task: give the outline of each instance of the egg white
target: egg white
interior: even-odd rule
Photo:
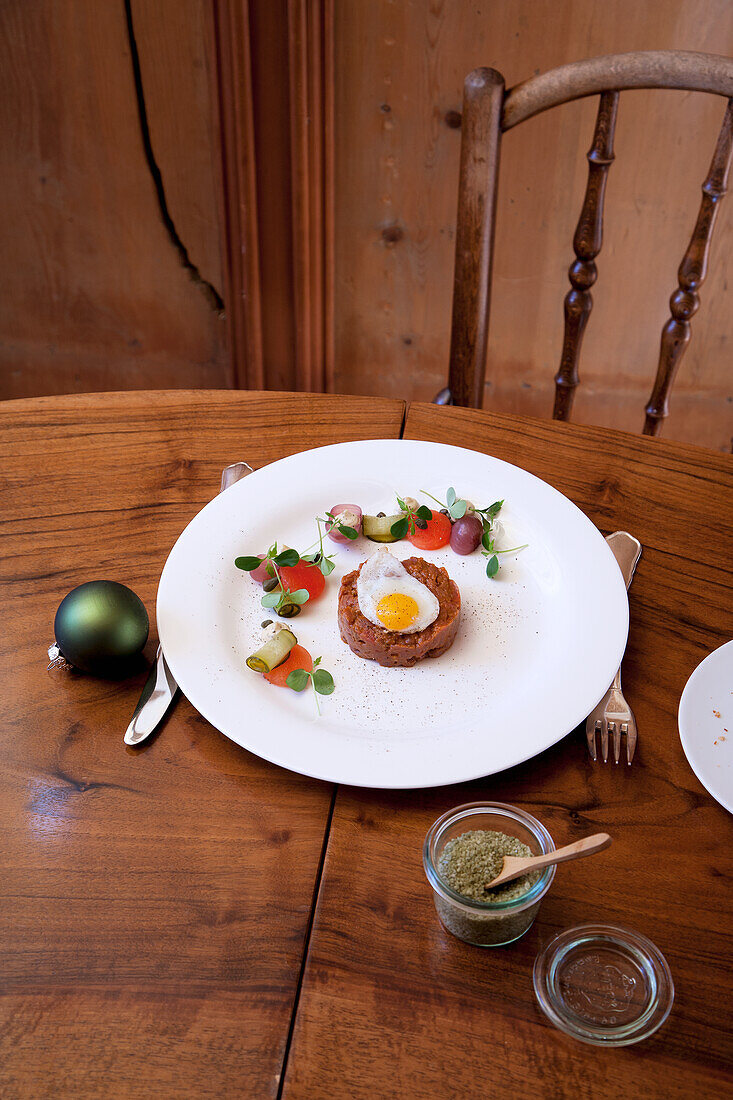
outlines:
[[[440,610],[439,601],[427,586],[408,573],[401,561],[394,557],[386,547],[382,547],[365,562],[361,569],[357,582],[357,597],[360,610],[369,621],[383,629],[387,629],[377,613],[377,607],[385,596],[396,593],[412,598],[418,606],[418,613],[412,624],[399,630],[393,629],[394,633],[415,633],[425,629],[438,618]]]

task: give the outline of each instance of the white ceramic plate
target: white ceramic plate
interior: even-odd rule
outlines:
[[[702,784],[715,799],[733,814],[733,641],[729,641],[709,654],[690,676],[680,699],[678,722],[682,746],[692,769]]]
[[[419,441],[373,439],[309,450],[258,470],[213,500],[189,523],[172,550],[161,577],[157,605],[158,633],[171,670],[189,700],[213,726],[253,753],[297,772],[341,783],[386,788],[414,788],[454,783],[494,773],[536,755],[562,738],[586,717],[607,689],[623,656],[628,630],[628,604],[621,573],[603,537],[578,508],[553,488],[518,467],[466,449]],[[317,535],[314,517],[341,502],[353,502],[371,514],[394,507],[395,491],[417,497],[422,488],[443,499],[449,485],[481,507],[503,498],[504,545],[530,544],[521,554],[504,556],[497,579],[488,580],[480,553],[461,558],[448,548],[423,555],[447,569],[462,593],[462,623],[454,646],[439,659],[427,659],[411,669],[386,669],[355,656],[339,638],[336,614],[339,579],[378,548],[364,537],[345,548],[333,544],[337,562],[325,595],[291,622],[299,641],[335,676],[336,693],[320,700],[321,717],[311,690],[300,694],[273,686],[245,667],[245,657],[260,646],[260,623],[271,615],[260,607],[261,588],[234,565],[235,556],[260,553],[276,540],[304,551]],[[417,553],[405,540],[391,547],[402,560]]]

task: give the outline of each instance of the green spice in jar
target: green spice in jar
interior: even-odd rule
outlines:
[[[498,902],[515,900],[528,891],[539,878],[540,872],[535,872],[498,887],[487,889],[485,885],[501,872],[504,856],[529,857],[533,854],[530,848],[517,838],[495,830],[471,830],[446,842],[440,858],[438,868],[440,876],[453,890],[469,899],[487,902]]]
[[[510,942],[523,934],[531,925],[539,908],[539,902],[521,909],[521,899],[540,878],[541,872],[534,872],[501,886],[487,889],[485,885],[501,872],[504,856],[530,857],[533,851],[517,838],[495,830],[471,830],[449,840],[441,852],[437,868],[439,876],[447,886],[465,899],[465,906],[479,903],[472,913],[436,895],[436,907],[443,923],[453,934],[468,942],[487,946]],[[502,908],[495,911],[483,907],[501,903]],[[519,911],[503,906],[516,901]]]

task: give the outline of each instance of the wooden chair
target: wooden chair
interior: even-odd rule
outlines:
[[[720,200],[725,194],[733,144],[733,60],[721,56],[681,51],[648,51],[605,56],[569,64],[530,79],[505,92],[503,76],[491,68],[477,68],[466,77],[464,92],[449,384],[435,399],[436,403],[481,407],[486,369],[496,202],[502,133],[541,112],[574,99],[601,93],[592,146],[588,152],[589,172],[584,202],[573,240],[575,259],[568,270],[571,287],[564,302],[565,322],[562,356],[555,380],[554,419],[568,420],[578,380],[578,365],[583,336],[592,307],[591,289],[597,277],[596,260],[602,245],[604,190],[613,155],[613,143],[619,92],[633,88],[671,88],[713,93],[729,99],[708,175],[702,186],[703,197],[691,240],[678,271],[678,286],[670,298],[671,317],[663,328],[656,380],[646,409],[645,434],[656,435],[667,413],[670,389],[690,337],[690,322],[699,305],[699,292],[706,275],[709,246]]]

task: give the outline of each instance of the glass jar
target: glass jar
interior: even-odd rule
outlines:
[[[537,819],[522,809],[501,803],[471,803],[454,808],[436,820],[426,836],[423,851],[424,869],[433,891],[435,906],[441,922],[449,932],[466,942],[481,946],[497,946],[511,943],[525,934],[534,921],[541,903],[554,878],[556,867],[550,866],[541,871],[537,880],[524,894],[510,900],[484,901],[469,899],[453,890],[440,876],[438,869],[442,852],[447,842],[470,830],[491,830],[515,837],[528,846],[533,854],[544,854],[555,850],[555,845],[549,833]]]

